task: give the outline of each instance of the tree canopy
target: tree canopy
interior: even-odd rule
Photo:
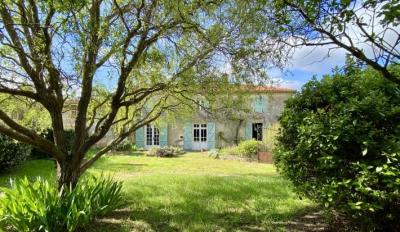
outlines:
[[[361,1],[349,0],[342,1],[334,0],[278,0],[272,2],[273,8],[270,4],[266,4],[264,10],[269,22],[275,24],[276,33],[280,39],[280,43],[285,44],[293,48],[305,46],[329,46],[328,57],[331,51],[339,48],[344,49],[347,53],[380,72],[383,77],[395,83],[400,84],[400,78],[398,74],[388,69],[391,64],[398,64],[400,57],[400,30],[399,25],[400,5],[398,1],[376,0],[359,0]]]
[[[1,0],[0,6],[0,92],[5,98],[26,103],[33,102],[46,111],[49,116],[54,135],[54,143],[47,141],[29,126],[13,119],[4,108],[0,107],[0,132],[20,141],[34,146],[51,154],[57,160],[60,186],[66,183],[75,184],[83,172],[101,156],[138,128],[155,120],[164,112],[176,109],[186,100],[197,94],[210,96],[229,84],[258,82],[265,78],[264,69],[270,65],[281,65],[286,59],[277,53],[275,44],[266,44],[262,39],[269,26],[264,23],[259,23],[258,18],[263,16],[259,10],[259,3],[252,1],[225,1],[141,0],[131,1],[117,0],[57,1],[31,1]],[[116,123],[125,127],[110,144],[88,160],[84,160],[85,153],[105,135]],[[67,146],[64,132],[63,111],[73,104],[78,108],[74,124],[75,137],[71,150]],[[227,63],[232,63],[231,76],[227,76],[223,66]]]

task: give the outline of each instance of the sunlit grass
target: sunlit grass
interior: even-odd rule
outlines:
[[[97,175],[101,173],[110,174],[115,178],[124,182],[124,190],[127,201],[121,216],[112,215],[97,226],[93,227],[93,231],[275,231],[284,230],[283,223],[302,213],[313,204],[308,201],[299,199],[293,192],[288,182],[278,176],[273,165],[226,160],[216,160],[208,157],[206,153],[189,153],[180,157],[174,158],[166,158],[148,157],[140,155],[118,155],[103,157],[88,171],[92,174]],[[17,171],[7,176],[0,177],[0,182],[11,177],[20,177],[24,175],[51,177],[54,170],[54,164],[50,161],[37,160],[28,162]]]

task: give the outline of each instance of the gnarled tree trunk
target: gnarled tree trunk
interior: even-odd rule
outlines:
[[[80,162],[79,164],[75,163],[70,160],[67,159],[62,161],[57,161],[57,174],[58,188],[61,189],[64,185],[64,189],[66,187],[71,188],[75,188],[78,182],[80,175]]]

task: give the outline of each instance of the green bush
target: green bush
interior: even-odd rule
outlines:
[[[22,231],[75,231],[82,228],[97,216],[100,216],[110,212],[121,205],[122,198],[122,192],[121,194],[122,183],[118,182],[113,182],[111,178],[99,178],[92,177],[83,179],[74,190],[64,189],[60,193],[54,185],[45,180],[39,178],[32,183],[27,178],[11,183],[11,189],[2,188],[1,190],[5,192],[4,196],[0,198],[0,229]]]
[[[115,151],[136,151],[137,149],[135,145],[135,144],[132,143],[126,140],[124,140],[115,147]]]
[[[71,151],[72,147],[75,137],[75,131],[73,130],[65,130],[64,133],[67,143],[67,149]],[[31,151],[31,156],[38,159],[46,158],[50,158],[52,156],[49,154],[36,148],[33,148]],[[42,132],[41,135],[43,137],[49,141],[53,142],[54,144],[53,129],[47,129]]]
[[[0,134],[0,172],[20,164],[25,160],[26,160],[30,153],[31,147],[27,145],[17,142],[9,137],[3,134]]]
[[[332,76],[326,76],[320,81],[314,79],[305,85],[302,90],[287,102],[285,109],[280,119],[281,128],[275,153],[274,159],[280,173],[290,179],[299,192],[329,208],[335,209],[352,219],[365,231],[379,230],[390,231],[400,231],[400,225],[400,118],[400,87],[387,81],[374,71],[370,70],[364,71],[354,71],[343,74],[337,73]]]
[[[259,150],[260,146],[260,142],[255,140],[246,140],[241,142],[240,142],[237,149],[240,156],[245,157],[251,158],[256,156]]]
[[[220,157],[221,152],[220,151],[219,149],[213,149],[209,151],[208,152],[208,156],[215,159],[219,159]]]
[[[185,153],[184,152],[181,147],[168,146],[170,147],[151,147],[147,153],[148,156],[167,157],[174,157]]]

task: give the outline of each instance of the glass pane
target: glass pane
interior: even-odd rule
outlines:
[[[159,129],[157,128],[152,129],[154,130],[154,141],[153,145],[159,145]]]
[[[151,126],[147,126],[146,129],[146,145],[152,145],[152,128]]]
[[[206,129],[202,129],[201,132],[201,141],[206,141],[207,139],[207,130]]]
[[[194,141],[199,141],[200,133],[199,129],[194,129],[194,134],[193,138],[194,136]]]

